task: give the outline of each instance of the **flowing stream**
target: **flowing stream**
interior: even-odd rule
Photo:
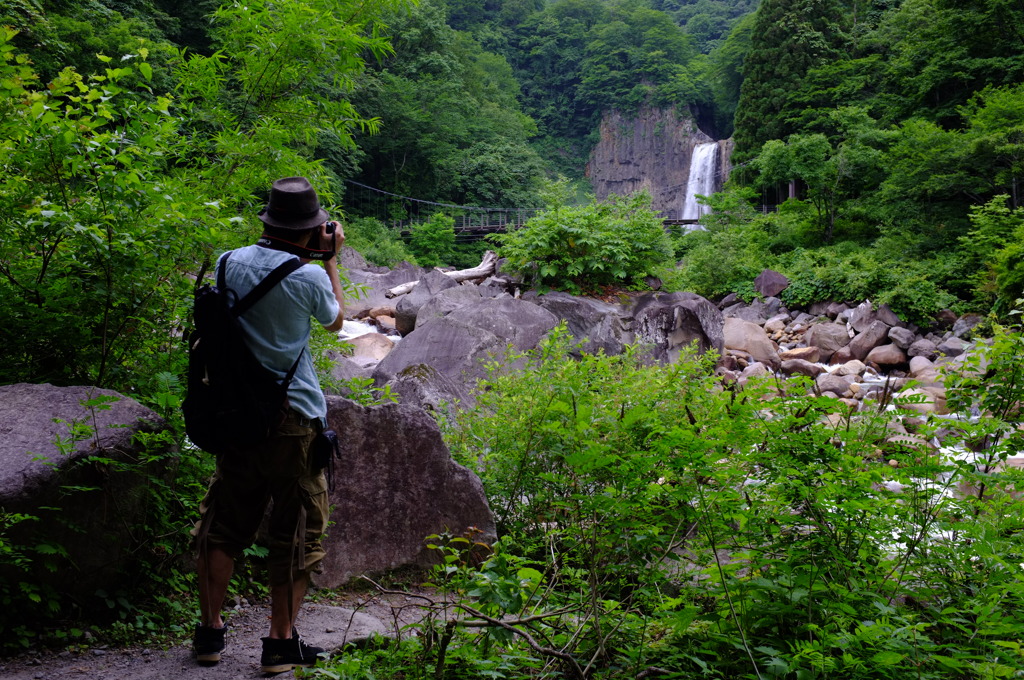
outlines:
[[[692,152],[686,195],[683,202],[682,215],[682,220],[696,220],[703,214],[709,211],[708,207],[697,204],[696,195],[709,195],[715,192],[717,188],[719,146],[717,142],[696,145]]]

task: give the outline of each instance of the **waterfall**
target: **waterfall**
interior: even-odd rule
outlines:
[[[698,144],[692,151],[688,182],[682,210],[682,220],[696,220],[710,209],[697,203],[696,195],[710,195],[718,189],[718,170],[719,146],[717,142]]]

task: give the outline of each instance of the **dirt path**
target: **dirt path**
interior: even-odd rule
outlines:
[[[66,652],[40,653],[0,660],[0,680],[163,680],[182,679],[225,680],[239,678],[262,678],[259,662],[262,636],[266,635],[269,618],[269,607],[262,603],[245,607],[231,614],[222,662],[213,667],[199,667],[191,656],[191,642],[166,649],[96,647],[77,653]],[[423,614],[416,600],[402,595],[384,595],[362,593],[328,603],[306,603],[298,621],[299,631],[308,643],[335,651],[350,642],[357,642],[375,634],[395,635],[402,627],[420,620]],[[275,677],[290,678],[290,672]]]

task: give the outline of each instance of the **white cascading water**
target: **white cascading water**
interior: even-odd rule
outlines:
[[[719,146],[717,142],[696,145],[692,152],[686,195],[684,199],[681,220],[696,220],[703,214],[709,211],[708,207],[697,204],[696,195],[710,195],[717,190],[717,183]]]

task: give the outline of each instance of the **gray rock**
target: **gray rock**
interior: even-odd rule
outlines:
[[[934,370],[935,367],[932,361],[926,357],[922,356],[916,356],[911,358],[909,364],[909,375],[916,378],[916,377],[925,372]]]
[[[754,279],[754,287],[757,292],[766,297],[775,297],[789,286],[790,282],[789,279],[780,273],[769,269],[765,269]]]
[[[328,425],[342,436],[342,453],[333,473],[335,487],[330,493],[333,523],[325,539],[324,573],[315,578],[321,587],[338,587],[359,574],[379,572],[405,565],[434,563],[438,557],[424,546],[425,536],[445,532],[456,535],[479,531],[476,538],[493,539],[496,530],[480,480],[474,473],[452,460],[435,421],[424,410],[400,403],[368,408],[337,397],[328,397]]]
[[[782,306],[781,302],[778,298],[770,297],[763,300],[755,300],[748,304],[739,302],[728,307],[723,310],[723,317],[727,317],[737,318],[761,325],[768,319],[778,314]]]
[[[521,352],[534,348],[542,337],[557,325],[558,319],[548,311],[526,301],[506,297],[502,298],[483,298],[475,303],[458,308],[446,316],[432,319],[402,339],[391,353],[376,366],[373,376],[377,385],[383,385],[407,368],[421,364],[430,366],[457,383],[471,388],[479,378],[486,376],[485,362],[504,354],[509,345]]]
[[[834,303],[824,302],[814,302],[809,307],[807,313],[815,317],[829,316],[829,312],[830,306]],[[829,318],[835,318],[833,316]]]
[[[9,513],[23,513],[40,518],[39,522],[22,522],[4,530],[4,540],[13,544],[26,543],[33,546],[50,541],[67,549],[68,561],[59,560],[60,568],[55,574],[43,569],[34,570],[33,583],[50,586],[75,598],[92,598],[97,589],[117,590],[123,579],[122,570],[131,565],[131,557],[139,545],[133,533],[137,528],[121,518],[146,515],[146,490],[152,483],[148,475],[161,476],[164,463],[156,463],[143,474],[137,467],[117,465],[137,462],[140,450],[133,440],[136,433],[162,430],[165,424],[154,412],[130,398],[109,390],[89,387],[57,387],[46,384],[17,384],[0,386],[0,502],[0,508]],[[95,429],[83,439],[71,440],[69,427],[74,422]],[[116,463],[89,463],[95,454]],[[82,404],[99,400],[106,401],[101,407]],[[48,508],[60,507],[60,516],[56,518]],[[0,578],[7,578],[0,564]],[[80,492],[76,488],[94,488]]]
[[[827,373],[822,373],[816,379],[816,383],[821,392],[830,392],[840,397],[845,395],[853,381],[852,377],[848,376],[839,376]]]
[[[787,313],[779,313],[766,320],[764,324],[764,329],[768,332],[784,331],[788,322],[792,320]]]
[[[338,383],[344,383],[356,378],[370,378],[377,361],[359,363],[353,359],[332,351],[329,354],[331,361],[331,378]],[[351,393],[345,386],[335,387],[325,383],[325,392],[329,394],[337,394],[341,396],[347,396]]]
[[[479,301],[482,296],[480,288],[474,285],[457,285],[441,290],[425,302],[418,310],[415,318],[414,327],[419,326],[431,319],[444,316],[458,308]]]
[[[828,361],[830,365],[841,365],[849,363],[850,361],[857,360],[853,354],[850,344],[842,347],[835,351],[835,352]]]
[[[393,307],[396,301],[386,297],[386,292],[396,286],[419,279],[423,274],[423,270],[408,263],[402,262],[392,270],[381,268],[368,268],[364,269],[350,268],[345,273],[354,284],[358,284],[364,292],[357,298],[350,296],[346,299],[346,318],[359,318],[367,315],[371,309],[378,307]]]
[[[916,334],[908,329],[896,326],[889,329],[888,338],[900,348],[905,350],[910,348],[917,338]]]
[[[979,314],[965,314],[958,319],[953,325],[952,330],[953,335],[959,338],[964,338],[978,325],[985,319]]]
[[[702,353],[713,350],[722,355],[724,347],[723,316],[716,306],[704,298],[691,293],[676,293],[668,294],[654,293],[640,297],[634,308],[634,330],[637,340],[651,343],[654,347],[654,360],[672,362],[676,360],[686,346],[696,341],[698,351]]]
[[[603,351],[608,355],[620,354],[626,345],[632,343],[634,338],[632,333],[627,327],[627,318],[619,306],[598,300],[574,296],[563,292],[554,291],[541,295],[532,291],[523,296],[524,300],[532,302],[549,311],[559,319],[566,322],[567,329],[580,344],[580,351],[593,354]]]
[[[877,319],[890,326],[897,326],[903,323],[895,312],[894,313],[887,304],[881,304],[875,311],[876,319]]]
[[[784,361],[788,360],[797,359],[813,363],[818,363],[821,359],[821,350],[813,346],[806,346],[804,347],[797,347],[785,350],[779,352],[780,359]]]
[[[952,329],[955,323],[958,319],[957,315],[949,309],[945,309],[936,314],[933,321],[932,328],[937,331],[942,332]]]
[[[821,352],[821,361],[827,361],[840,348],[846,346],[850,341],[849,334],[845,326],[834,323],[819,323],[811,326],[804,336],[804,340],[808,346],[817,347]]]
[[[842,314],[849,312],[849,307],[844,303],[832,302],[826,308],[825,315],[833,319],[837,319]]]
[[[888,337],[889,326],[880,321],[876,320],[870,323],[864,331],[859,333],[851,340],[849,345],[853,358],[863,361],[871,350],[883,343]]]
[[[834,375],[841,376],[858,376],[862,374],[866,367],[864,363],[858,360],[854,359],[838,365],[835,369],[831,371]]]
[[[926,338],[920,338],[913,343],[907,350],[908,356],[913,357],[922,356],[929,359],[934,359],[938,354],[938,348],[936,343]]]
[[[801,359],[790,359],[782,361],[781,366],[781,371],[787,375],[803,375],[811,378],[815,378],[825,370],[820,365]]]
[[[813,315],[806,312],[800,312],[792,321],[792,325],[797,326],[795,325],[807,326],[818,319],[820,315]]]
[[[852,328],[858,333],[865,331],[877,318],[873,305],[870,301],[865,301],[850,311],[849,322]]]
[[[470,407],[475,403],[469,386],[440,373],[431,366],[424,364],[415,364],[401,371],[387,382],[392,394],[396,395],[400,403],[413,405],[436,414],[448,415],[457,407]]]
[[[436,270],[432,270],[421,277],[415,287],[408,293],[402,296],[396,306],[396,328],[403,336],[412,332],[416,325],[416,319],[419,309],[442,290],[455,287],[460,285],[451,278]]]
[[[767,318],[763,312],[762,306],[758,304],[748,304],[741,301],[722,309],[723,316],[727,318],[736,318],[760,325],[764,323]]]
[[[908,358],[904,350],[894,344],[886,344],[877,346],[868,353],[865,359],[866,362],[874,364],[884,369],[890,369],[894,367],[906,365],[908,362]]]
[[[734,293],[729,293],[718,302],[718,307],[723,310],[743,301]]]
[[[759,325],[737,318],[726,318],[724,325],[725,348],[747,352],[757,361],[777,369],[781,362],[775,345]]]
[[[949,357],[955,357],[961,355],[970,347],[969,343],[955,336],[951,336],[940,343],[937,347],[938,352]]]
[[[340,265],[346,270],[358,270],[384,272],[388,268],[379,267],[375,267],[367,262],[361,253],[348,246],[343,246],[340,251],[339,258]]]

